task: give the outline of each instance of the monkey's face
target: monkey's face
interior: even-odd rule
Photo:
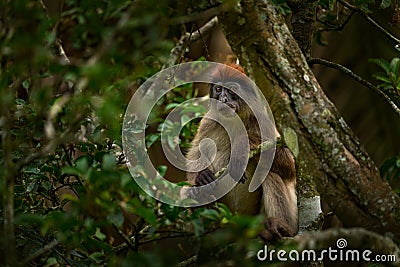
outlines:
[[[211,88],[210,97],[218,100],[216,105],[216,109],[220,114],[224,116],[229,117],[234,115],[234,113],[239,113],[241,105],[241,98],[233,92],[240,89],[240,85],[235,82],[227,82],[225,83],[218,83],[214,84]]]

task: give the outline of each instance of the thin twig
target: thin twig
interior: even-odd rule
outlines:
[[[373,91],[384,99],[392,108],[400,117],[400,108],[381,90],[369,82],[365,80],[353,72],[349,69],[339,64],[335,63],[322,59],[316,58],[314,58],[308,61],[309,66],[316,64],[320,64],[331,68],[336,69],[342,72]]]
[[[201,32],[199,27],[197,23],[195,21],[194,25],[195,23],[196,29],[197,30],[196,33],[198,33],[200,36],[200,38],[202,42],[204,49],[205,49],[206,57],[205,59],[208,60],[209,56],[210,56],[209,53],[208,47],[203,37],[204,37],[204,33]]]
[[[58,51],[60,55],[66,64],[69,65],[71,64],[70,60],[66,54],[64,48],[63,48],[61,39],[57,38],[55,44],[56,42],[56,45],[58,49]]]
[[[276,147],[277,146],[284,146],[283,140],[279,137],[275,140],[269,140],[265,141],[260,144],[255,148],[251,150],[250,151],[248,155],[250,159],[259,154],[260,154],[265,151]],[[221,176],[227,169],[227,167],[222,168],[222,169],[215,173],[215,177],[217,178]]]
[[[126,236],[113,222],[112,224],[113,228],[117,231],[118,235],[124,240],[124,242],[127,246],[128,247],[132,250],[135,251],[135,247],[134,246],[129,239],[130,238]]]
[[[59,242],[58,240],[54,240],[52,241],[40,249],[35,252],[31,255],[25,260],[23,261],[22,266],[26,266],[31,262],[45,253],[51,250],[59,244]]]
[[[179,238],[194,236],[194,234],[193,233],[189,233],[183,232],[180,234],[167,234],[159,237],[153,238],[146,240],[141,241],[140,244],[141,245],[147,244],[166,239]]]
[[[126,12],[123,13],[121,17],[116,24],[112,31],[107,34],[104,38],[102,42],[99,46],[96,53],[91,56],[87,61],[86,66],[89,67],[94,66],[110,49],[115,41],[117,35],[127,24],[131,18],[131,16],[135,7],[135,2],[132,2]],[[89,81],[88,77],[83,77],[76,82],[76,86],[77,92],[82,92],[86,87]]]
[[[224,3],[218,6],[214,7],[211,8],[199,13],[195,13],[181,17],[171,19],[171,24],[182,24],[189,23],[195,21],[201,20],[208,17],[216,16],[224,12],[226,12],[234,8],[232,4],[228,2],[229,3]]]
[[[70,64],[70,61],[67,55],[66,54],[64,49],[62,45],[62,41],[58,38],[56,38],[55,43],[56,47],[57,46],[59,54],[62,58],[66,64]],[[44,0],[39,0],[39,2],[42,8],[45,13],[47,19],[50,23],[52,21],[48,12],[48,10],[46,6],[43,1]],[[52,30],[55,34],[56,33],[57,23],[56,25],[54,25]]]
[[[322,24],[326,26],[327,28],[320,30],[320,32],[338,31],[342,31],[347,24],[350,20],[351,18],[355,13],[354,9],[353,11],[352,9],[351,11],[347,16],[341,23],[341,24],[334,26],[336,27],[327,25],[325,21],[321,21],[323,20],[317,18],[317,21]]]
[[[182,267],[191,266],[194,264],[198,261],[198,256],[196,255],[193,256],[177,264],[178,267]]]
[[[14,174],[19,173],[23,167],[36,160],[42,157],[46,156],[50,153],[53,153],[57,146],[65,142],[65,141],[70,139],[71,131],[71,129],[68,129],[67,131],[61,134],[61,136],[57,137],[52,140],[50,140],[48,144],[44,146],[39,150],[26,156],[25,158],[21,159],[15,163],[14,168],[13,167]]]
[[[199,29],[195,31],[192,29],[190,33],[188,32],[182,36],[171,51],[168,59],[166,63],[162,66],[161,70],[174,66],[179,60],[182,56],[187,46],[192,42],[196,41],[201,38],[212,30],[218,23],[218,17],[214,17]],[[154,90],[155,90],[156,83],[153,83],[146,91],[148,92]],[[179,69],[177,68],[175,72]]]
[[[163,67],[162,69],[164,69],[173,66],[183,54],[184,50],[189,42],[193,42],[196,41],[201,38],[212,30],[218,23],[218,17],[214,17],[199,29],[193,32],[189,33],[187,33],[180,38],[176,45],[171,51],[169,58],[167,62]]]
[[[71,62],[66,53],[62,45],[62,43],[61,39],[57,37],[55,40],[55,46],[57,47],[59,56],[61,56],[62,62],[64,64],[69,65],[72,63]],[[48,23],[52,23],[52,21],[48,12],[48,10],[46,6],[43,1],[44,0],[39,0],[39,2],[42,7],[44,12],[45,12],[47,20],[50,22]],[[69,90],[73,89],[74,83],[70,81],[66,81],[68,87],[68,91]],[[57,29],[58,21],[54,26],[53,24],[52,30],[55,36],[57,36]]]
[[[126,12],[123,13],[118,21],[113,28],[113,30],[106,35],[102,42],[97,50],[97,52],[88,59],[87,64],[88,66],[92,66],[96,64],[101,58],[110,48],[114,43],[116,39],[116,37],[120,30],[124,28],[127,24],[131,18],[132,13],[135,8],[136,7],[135,2],[132,2]]]
[[[61,144],[61,146],[66,156],[65,155],[68,164],[69,166],[73,166],[73,163],[66,147],[65,144]]]
[[[352,5],[344,0],[338,0],[339,4],[340,3],[347,8],[351,10],[353,10],[360,14],[363,17],[381,31],[390,39],[397,43],[398,44],[400,44],[400,40],[394,36],[380,25],[373,19],[363,10],[360,8],[353,5]]]

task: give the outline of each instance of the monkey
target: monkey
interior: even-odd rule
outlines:
[[[246,137],[234,134],[231,140],[226,131],[219,123],[205,116],[201,119],[198,130],[186,155],[190,166],[187,175],[187,182],[195,187],[207,185],[216,180],[215,174],[225,166],[233,179],[238,182],[229,192],[218,201],[224,204],[233,212],[245,215],[254,215],[261,214],[265,215],[264,230],[259,233],[260,238],[266,242],[273,242],[285,237],[294,236],[298,230],[297,214],[296,175],[294,158],[290,150],[286,147],[277,147],[272,165],[260,187],[255,192],[249,192],[248,188],[259,157],[248,159],[246,142],[250,149],[255,149],[262,141],[260,130],[263,125],[258,123],[254,112],[264,112],[262,108],[251,109],[239,95],[234,93],[232,89],[236,88],[236,92],[246,93],[246,97],[256,97],[252,85],[248,83],[242,67],[236,64],[229,64],[224,68],[220,69],[213,74],[210,90],[210,99],[216,100],[211,103],[207,113],[215,115],[225,123],[236,123],[231,119],[236,114],[240,118],[244,125],[247,133]],[[201,155],[199,147],[201,141],[206,138],[211,139],[217,145],[214,159],[208,159],[209,166],[203,169],[194,161],[199,159]],[[277,130],[272,126],[275,135]],[[249,164],[243,165],[247,159]],[[244,167],[244,173],[239,170]],[[200,170],[200,171],[193,172],[189,170]],[[235,130],[235,125],[231,126]]]

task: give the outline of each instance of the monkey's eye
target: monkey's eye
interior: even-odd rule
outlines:
[[[216,85],[215,90],[217,93],[221,93],[222,91],[222,87],[221,86],[217,86]]]
[[[230,95],[235,96],[236,95],[235,90],[232,90],[237,88],[235,87],[230,87],[230,89],[228,89],[228,91]]]

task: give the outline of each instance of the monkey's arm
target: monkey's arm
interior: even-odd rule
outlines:
[[[187,173],[187,181],[191,184],[195,186],[200,186],[208,184],[212,182],[216,179],[214,174],[210,166],[208,168],[204,168],[204,166],[210,165],[207,155],[206,154],[204,160],[208,162],[198,162],[201,156],[200,149],[200,142],[205,138],[209,138],[208,133],[215,128],[215,123],[211,120],[204,118],[201,122],[197,133],[186,156],[189,161],[188,164],[188,168],[195,171]],[[205,149],[207,153],[209,149]],[[202,170],[198,172],[197,170]]]
[[[223,174],[227,170],[232,178],[236,181],[243,183],[245,183],[247,177],[245,172],[248,161],[249,155],[249,145],[248,140],[246,135],[242,137],[236,137],[232,144],[232,149],[228,166],[224,166],[223,168],[219,170],[215,173],[208,168],[205,169],[199,172],[188,173],[187,177],[189,182],[194,185],[199,186],[208,184],[212,182]],[[188,154],[188,158],[193,156],[192,155],[193,152]],[[199,156],[200,152],[197,152],[197,156]]]
[[[230,160],[229,165],[227,166],[229,173],[234,180],[242,183],[246,183],[245,182],[247,178],[245,171],[248,163],[249,155],[249,142],[247,136],[240,136],[233,139],[232,148]]]

